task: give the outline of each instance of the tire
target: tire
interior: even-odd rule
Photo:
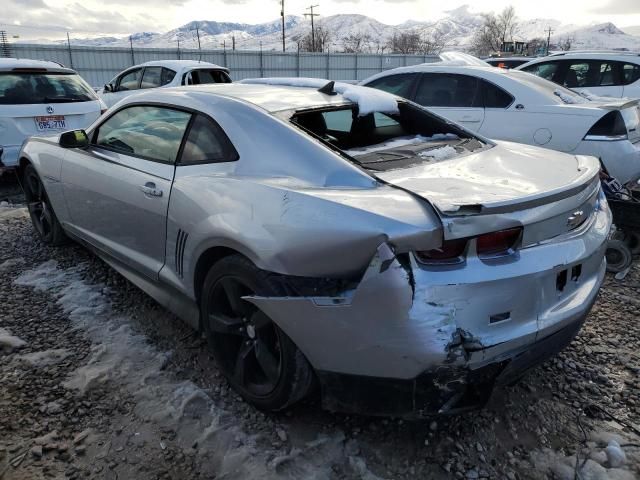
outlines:
[[[625,233],[625,243],[628,247],[633,255],[640,254],[640,235],[636,231],[630,230]]]
[[[626,244],[620,240],[610,240],[607,245],[606,255],[607,263],[607,271],[614,273],[621,272],[630,266],[632,262],[632,255],[630,250]]]
[[[209,345],[220,370],[237,392],[248,402],[260,409],[270,411],[280,411],[300,400],[310,393],[316,382],[312,368],[304,356],[291,340],[270,318],[251,303],[240,297],[248,295],[283,296],[282,288],[274,281],[273,274],[260,270],[242,255],[231,255],[220,260],[210,269],[204,281],[200,303],[202,323]]]
[[[23,187],[30,217],[33,225],[41,241],[46,244],[56,246],[66,243],[67,238],[59,222],[47,195],[42,182],[34,167],[29,163],[25,168],[23,174]]]

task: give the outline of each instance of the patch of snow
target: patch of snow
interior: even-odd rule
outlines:
[[[472,55],[463,52],[455,51],[450,51],[448,52],[444,52],[439,55],[442,60],[444,60],[437,65],[458,66],[481,66],[488,67],[492,65]]]
[[[438,134],[428,137],[420,135],[402,137],[398,137],[390,141],[372,145],[367,147],[349,149],[344,152],[353,156],[362,155],[378,151],[412,145],[416,145],[428,142],[448,140],[456,140],[460,138],[454,134],[449,133],[445,134]]]
[[[22,258],[10,258],[12,259],[8,259],[0,264],[0,272],[3,272],[8,270],[15,266],[20,265],[24,263],[24,259]]]
[[[615,97],[599,96],[593,93],[588,90],[582,90],[577,93],[588,100],[596,102],[604,102],[602,103],[611,102],[622,102],[632,100],[623,96],[622,98]]]
[[[397,98],[391,94],[383,91],[345,83],[335,82],[334,87],[334,91],[342,95],[345,99],[357,104],[359,111],[359,116],[364,116],[374,112],[389,113],[398,113]],[[330,81],[325,79],[301,77],[273,77],[271,78],[257,78],[245,79],[239,82],[249,84],[260,84],[318,89],[323,87]]]
[[[626,457],[625,453],[621,448],[619,443],[615,440],[611,440],[605,450],[609,466],[613,468],[617,468],[623,466],[626,462]]]
[[[141,420],[152,422],[161,428],[168,428],[176,432],[175,442],[185,450],[197,449],[199,466],[220,478],[237,479],[304,478],[320,480],[333,477],[332,466],[339,464],[351,468],[345,449],[345,435],[337,430],[319,436],[316,440],[294,447],[287,453],[271,448],[257,447],[261,436],[246,433],[237,417],[216,404],[213,399],[190,380],[179,381],[163,369],[171,353],[159,351],[151,345],[146,336],[136,333],[131,325],[131,320],[112,311],[108,290],[104,285],[87,283],[82,276],[88,265],[84,264],[65,269],[59,268],[55,261],[48,261],[18,277],[15,283],[51,293],[76,327],[83,330],[93,343],[88,362],[71,374],[64,384],[67,388],[84,391],[109,380],[129,393],[136,400],[135,413]],[[365,471],[358,465],[357,470]]]
[[[566,104],[582,104],[587,103],[591,100],[576,94],[570,94],[565,91],[559,89],[555,89],[553,93],[557,96]]]
[[[13,335],[7,330],[3,328],[0,328],[0,351],[4,351],[6,353],[10,353],[14,350],[18,349],[26,345],[26,342],[18,337]]]
[[[423,151],[418,154],[420,157],[427,158],[431,158],[436,161],[442,161],[451,158],[455,157],[458,153],[451,145],[446,145],[435,149]]]
[[[57,364],[61,362],[72,354],[66,349],[51,349],[49,350],[34,352],[27,354],[22,354],[17,357],[17,361],[22,361],[30,365],[37,367],[43,367]]]

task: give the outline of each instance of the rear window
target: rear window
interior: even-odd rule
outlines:
[[[193,70],[185,74],[183,84],[186,85],[212,84],[213,83],[231,83],[231,79],[225,71],[212,69],[196,69],[198,70]]]
[[[471,134],[423,109],[404,102],[398,102],[399,114],[377,112],[358,117],[357,109],[349,107],[340,107],[317,109],[295,113],[290,121],[341,154],[346,154],[350,160],[369,170],[382,171],[403,168],[426,162],[442,161],[462,154],[484,148],[486,144]]]
[[[35,72],[6,72],[0,74],[0,104],[9,105],[79,102],[94,101],[98,98],[89,85],[76,74]]]
[[[515,70],[510,70],[507,74],[511,76],[516,80],[539,94],[543,95],[549,101],[556,104],[567,104],[582,103],[589,102],[586,98],[573,91],[555,83],[523,71]]]

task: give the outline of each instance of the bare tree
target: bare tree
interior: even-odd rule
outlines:
[[[446,47],[450,39],[450,35],[437,27],[424,35],[421,43],[420,52],[425,55],[438,54]]]
[[[508,41],[513,41],[513,37],[517,33],[518,25],[515,9],[511,6],[504,9],[500,14],[496,15],[492,13],[483,14],[484,21],[482,26],[476,32],[472,40],[472,52],[478,55],[488,55],[492,53],[501,51],[503,44]]]
[[[571,35],[566,35],[566,36],[559,39],[557,45],[562,51],[569,51],[574,43],[575,43],[575,37]]]
[[[369,52],[371,51],[372,39],[371,35],[366,33],[358,32],[356,33],[352,33],[342,38],[343,51],[346,53],[358,53]]]
[[[400,54],[413,54],[420,53],[422,45],[422,40],[420,34],[416,32],[403,32],[399,33],[395,33],[388,43],[388,48],[391,53]]]
[[[317,25],[314,30],[314,36],[310,32],[304,36],[296,39],[299,51],[312,52],[323,52],[328,46],[331,39],[331,35],[328,29],[322,25]]]

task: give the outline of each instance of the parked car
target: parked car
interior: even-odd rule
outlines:
[[[165,60],[161,61],[152,61],[131,67],[120,73],[102,88],[100,95],[110,108],[123,98],[142,89],[188,85],[195,85],[217,83],[228,83],[232,81],[229,74],[229,69],[207,62],[187,60]]]
[[[518,67],[518,69],[531,73],[573,90],[581,92],[586,91],[598,96],[640,98],[640,54],[636,53],[612,52],[564,52],[533,60]]]
[[[243,397],[260,408],[279,411],[307,395],[318,383],[325,408],[377,415],[419,415],[459,411],[485,403],[494,385],[514,382],[524,371],[559,351],[576,335],[595,300],[605,272],[604,250],[612,219],[600,187],[598,162],[594,157],[569,155],[535,147],[487,140],[398,97],[358,86],[297,81],[302,87],[237,84],[154,90],[127,97],[89,128],[25,143],[20,162],[32,223],[45,244],[58,244],[67,236],[88,246],[126,277],[205,334],[222,373]]]
[[[0,58],[0,174],[3,169],[16,167],[20,146],[27,137],[55,134],[65,130],[86,128],[97,118],[106,107],[89,86],[75,71],[53,62],[10,58]]]
[[[535,145],[568,153],[594,155],[601,160],[608,173],[624,183],[640,178],[640,112],[637,101],[624,101],[612,99],[608,101],[591,101],[568,89],[526,72],[478,66],[458,66],[443,62],[391,69],[364,80],[361,84],[387,91],[412,100],[447,118],[489,138]]]
[[[530,57],[491,57],[483,60],[492,66],[496,67],[509,69],[514,68],[527,63],[533,59]]]

